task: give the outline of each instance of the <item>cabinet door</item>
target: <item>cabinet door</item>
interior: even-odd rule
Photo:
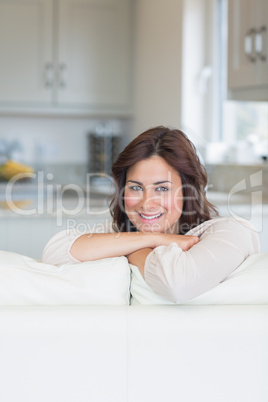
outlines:
[[[21,102],[25,103],[38,102],[44,103],[51,102],[52,68],[52,0],[0,0],[0,102],[8,103]]]
[[[258,0],[259,5],[257,11],[258,15],[257,20],[258,20],[257,33],[258,47],[257,45],[258,55],[258,72],[257,72],[259,80],[259,85],[268,85],[268,0]]]
[[[251,87],[258,84],[257,63],[257,57],[254,51],[255,46],[254,41],[256,29],[257,11],[257,7],[255,1],[251,0],[229,0],[228,7],[228,88]]]
[[[94,108],[109,107],[124,107],[129,103],[130,91],[130,23],[130,0],[59,0],[59,34],[58,57],[59,79],[58,104],[64,104],[89,105]]]

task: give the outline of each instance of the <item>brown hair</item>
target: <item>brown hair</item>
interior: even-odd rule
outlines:
[[[129,220],[125,212],[124,203],[124,191],[126,180],[126,175],[128,168],[140,161],[147,159],[155,155],[161,157],[178,172],[182,180],[183,202],[183,209],[182,214],[179,220],[179,234],[184,234],[189,230],[218,214],[217,210],[213,205],[209,203],[206,197],[207,173],[198,156],[195,147],[185,134],[181,131],[177,129],[170,129],[163,126],[159,126],[150,129],[141,134],[132,141],[119,155],[112,168],[112,172],[115,186],[115,192],[112,197],[110,204],[110,211],[113,218],[113,229],[118,232],[133,231],[137,230]]]

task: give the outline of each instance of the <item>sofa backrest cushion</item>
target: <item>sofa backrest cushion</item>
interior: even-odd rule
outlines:
[[[128,305],[130,297],[129,289],[130,287],[130,271],[128,262],[126,257],[118,257],[110,258],[70,265],[57,266],[41,263],[31,258],[16,253],[4,251],[0,251],[0,305],[107,305]]]

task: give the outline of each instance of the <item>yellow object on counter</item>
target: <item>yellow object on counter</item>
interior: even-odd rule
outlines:
[[[28,199],[26,200],[24,200],[12,201],[12,204],[9,203],[5,201],[0,201],[0,209],[8,210],[21,209],[27,209],[32,206],[33,202],[32,200]]]
[[[17,179],[22,179],[31,178],[31,174],[34,173],[34,169],[31,166],[16,162],[12,160],[8,160],[1,166],[0,167],[0,179],[5,180],[9,180],[18,175],[21,175],[21,177]]]

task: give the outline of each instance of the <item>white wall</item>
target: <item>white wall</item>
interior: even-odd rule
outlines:
[[[216,129],[217,113],[218,112],[216,98],[218,96],[216,83],[218,78],[215,76],[216,66],[216,62],[217,38],[214,33],[213,27],[216,22],[216,0],[184,0],[183,31],[182,74],[182,124],[183,128],[189,135],[194,142],[205,145],[208,140],[217,139]]]
[[[180,127],[181,121],[181,49],[182,27],[182,12],[183,0],[137,0],[134,2],[135,12],[135,25],[134,30],[135,34],[134,49],[134,110],[135,114],[133,124],[133,131],[132,136],[134,137],[146,129],[156,125],[166,125],[176,127]]]

